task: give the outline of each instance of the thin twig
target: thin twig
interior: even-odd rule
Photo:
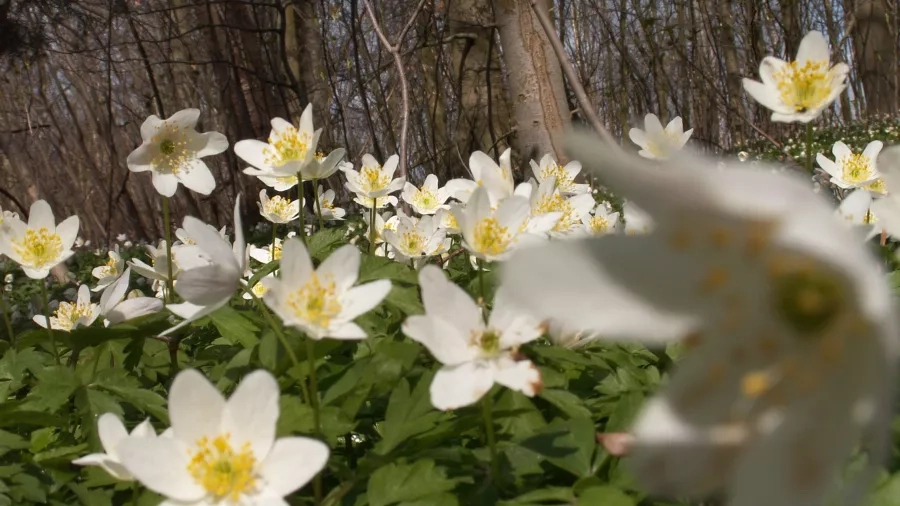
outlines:
[[[404,38],[427,0],[420,0],[412,15],[400,33],[396,43],[392,43],[385,35],[375,16],[370,0],[364,0],[364,5],[376,32],[382,43],[393,56],[401,86],[402,114],[399,155],[400,159],[398,170],[400,177],[407,177],[407,145],[409,109],[408,84],[400,50]]]
[[[537,0],[532,0],[531,7],[548,38],[573,91],[586,117],[596,132],[612,146],[618,146],[617,142],[609,133],[596,113],[595,108],[591,103],[572,65],[552,24],[545,13],[537,6]]]

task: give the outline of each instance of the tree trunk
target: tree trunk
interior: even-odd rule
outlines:
[[[554,154],[559,161],[564,159],[563,134],[571,122],[567,106],[564,86],[560,64],[532,10],[530,0],[493,0],[495,19],[498,26],[508,77],[517,131],[513,143],[523,160],[536,159],[547,153]],[[549,11],[548,1],[537,0],[537,8]]]
[[[852,34],[854,50],[862,83],[866,98],[866,107],[868,115],[884,115],[893,114],[897,108],[897,42],[896,33],[892,34],[893,20],[891,9],[886,0],[863,0],[857,3],[854,13],[856,21]]]

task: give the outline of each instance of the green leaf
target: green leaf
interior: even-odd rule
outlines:
[[[80,384],[79,380],[73,369],[62,365],[55,365],[47,368],[36,374],[38,382],[26,398],[26,408],[39,411],[53,412],[65,405]]]
[[[406,287],[393,285],[385,300],[386,304],[395,308],[403,314],[408,316],[415,315],[424,314],[425,311],[419,295],[419,290],[415,287]]]
[[[392,392],[387,408],[384,422],[379,426],[382,439],[376,446],[376,452],[387,455],[403,442],[412,437],[427,432],[435,426],[445,415],[431,407],[429,388],[433,374],[425,374],[418,382],[415,389],[411,393],[409,383],[405,378],[401,379]]]
[[[371,476],[368,481],[367,494],[370,506],[387,506],[406,501],[414,501],[423,500],[433,495],[452,490],[455,486],[456,480],[448,479],[443,468],[435,467],[435,462],[430,459],[422,459],[410,464],[392,463],[378,468]]]
[[[537,434],[521,442],[520,445],[546,458],[548,462],[579,477],[593,475],[592,460],[596,444],[593,422],[590,418],[577,418],[565,421],[557,420],[547,426]]]
[[[417,284],[417,275],[414,269],[408,266],[383,257],[378,257],[370,255],[365,255],[362,260],[358,282],[362,283],[382,279],[388,279],[394,282],[399,282],[413,285]]]
[[[549,402],[561,410],[571,418],[591,418],[591,411],[585,407],[580,397],[573,393],[566,390],[554,389],[544,389],[539,397]]]
[[[498,502],[498,506],[521,506],[537,504],[558,504],[562,503],[566,504],[574,502],[574,495],[572,489],[567,487],[550,487],[541,489],[530,491],[511,500]]]
[[[345,230],[342,228],[326,228],[315,233],[306,239],[307,248],[311,257],[317,260],[322,260],[330,254],[334,250],[344,242]]]
[[[586,506],[602,505],[605,506],[636,506],[637,502],[619,489],[609,486],[598,486],[589,488],[583,491],[578,498],[578,504]]]
[[[239,344],[246,348],[253,348],[259,341],[257,334],[259,330],[253,323],[238,311],[226,305],[219,309],[209,315],[210,319],[223,338],[234,344]]]

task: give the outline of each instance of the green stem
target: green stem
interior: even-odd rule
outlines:
[[[135,480],[132,486],[132,501],[131,501],[133,506],[137,506],[138,505],[139,495],[139,482]]]
[[[172,244],[172,239],[169,198],[164,196],[162,204],[166,245],[167,267],[166,293],[165,302],[169,303],[173,302],[174,293],[173,259],[171,250]]]
[[[296,354],[288,342],[284,333],[261,299],[253,292],[250,286],[245,286],[246,293],[250,294],[263,316],[269,326],[273,331],[286,351],[293,367],[300,369],[300,363]],[[301,381],[300,384],[304,399],[307,404],[312,405],[310,394],[304,382]]]
[[[375,219],[377,204],[377,199],[373,197],[372,202],[372,207],[370,213],[369,240],[369,253],[374,255],[375,247],[375,240],[376,234],[375,223]]]
[[[307,357],[309,368],[309,383],[310,399],[313,412],[314,430],[317,437],[321,434],[321,425],[317,387],[315,347],[315,342],[307,336],[306,341]],[[313,485],[314,489],[315,504],[320,504],[322,499],[322,479],[320,473],[315,476]]]
[[[55,337],[50,325],[50,319],[49,293],[46,284],[46,280],[42,280],[40,284],[41,284],[44,307],[46,329],[54,356],[56,364],[60,365],[60,357],[56,342]]]
[[[493,423],[492,412],[493,407],[492,398],[489,391],[483,399],[482,403],[486,442],[489,448],[491,464],[492,479],[496,483],[499,479],[499,461],[497,455],[495,436]]]
[[[305,226],[305,213],[304,198],[303,181],[302,172],[297,172],[298,186],[298,198],[300,203],[299,224],[300,229],[298,233],[298,236],[304,245],[306,245]]]
[[[319,199],[318,184],[318,179],[313,180],[313,194],[315,201],[315,208],[318,220],[318,230],[322,230],[324,227],[324,221],[322,215],[321,207],[321,203]]]
[[[277,233],[277,224],[272,222],[272,233],[271,250],[270,249],[271,256],[271,260],[269,261],[275,260],[276,245]]]
[[[10,317],[8,313],[8,308],[4,294],[0,291],[0,310],[3,314],[4,321],[6,330],[9,338],[10,343],[14,346],[15,342],[15,336],[14,336]]]
[[[813,173],[812,160],[813,160],[812,147],[812,127],[811,123],[807,123],[806,126],[806,171],[811,174]]]

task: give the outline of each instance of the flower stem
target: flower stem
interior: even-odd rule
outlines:
[[[173,259],[171,250],[172,244],[172,239],[169,197],[163,197],[163,202],[162,204],[166,245],[167,265],[166,296],[165,300],[167,304],[173,302],[174,294],[173,263]]]
[[[321,436],[321,424],[318,399],[316,371],[315,341],[307,336],[306,340],[307,354],[307,359],[309,367],[309,382],[310,404],[313,410],[314,431],[317,436]],[[321,473],[315,475],[313,486],[315,499],[315,504],[320,504],[322,499],[322,482]]]
[[[269,261],[275,260],[276,245],[277,233],[277,224],[272,222],[272,233],[271,250],[270,249],[271,256],[271,260]]]
[[[252,290],[250,286],[245,286],[244,289],[252,297],[267,323],[276,335],[288,355],[293,367],[300,369],[300,363],[298,357],[288,342],[284,333],[273,317],[264,303]],[[305,383],[301,381],[300,384],[304,399],[307,404],[312,405],[310,394]]]
[[[315,208],[318,220],[318,230],[322,230],[324,227],[324,223],[322,215],[321,207],[321,203],[319,199],[318,185],[318,181],[316,178],[313,182],[313,196],[315,200]]]
[[[42,293],[44,306],[46,330],[49,337],[50,343],[55,359],[56,364],[60,365],[60,357],[55,338],[55,336],[51,328],[50,319],[49,293],[46,284],[46,280],[42,280],[41,283]]]
[[[6,301],[5,295],[2,293],[0,293],[0,310],[3,314],[4,321],[6,330],[9,338],[9,342],[13,345],[15,344],[15,338],[12,327],[8,307]]]
[[[482,309],[482,317],[487,321],[487,312],[486,291],[484,277],[484,261],[479,258],[478,268],[479,290],[480,290],[479,303]]]
[[[131,501],[133,506],[137,506],[138,505],[139,495],[139,483],[138,481],[134,481],[132,485],[132,501]]]
[[[372,198],[372,207],[370,213],[369,240],[369,253],[374,255],[375,247],[375,239],[376,235],[375,224],[375,219],[377,204],[377,198]]]
[[[499,480],[499,463],[496,445],[492,414],[493,406],[492,398],[489,391],[484,397],[482,403],[484,423],[485,423],[485,436],[486,442],[489,448],[492,478],[495,483]]]
[[[813,172],[812,161],[813,157],[812,150],[812,127],[811,123],[806,123],[806,137],[805,141],[806,143],[806,169],[808,173],[812,174]]]
[[[298,186],[298,198],[300,202],[299,225],[299,229],[298,236],[304,245],[306,245],[305,228],[305,217],[304,194],[302,172],[297,172]]]

